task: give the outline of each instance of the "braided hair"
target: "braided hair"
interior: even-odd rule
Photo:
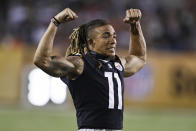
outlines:
[[[92,30],[97,27],[104,26],[104,25],[108,25],[108,24],[105,20],[99,19],[95,19],[97,20],[93,20],[76,28],[72,29],[74,30],[72,34],[69,37],[69,38],[71,41],[70,45],[69,46],[66,51],[66,56],[67,56],[78,53],[82,54],[84,53],[84,49],[85,47],[88,51],[89,50],[88,45],[88,38],[91,31]]]

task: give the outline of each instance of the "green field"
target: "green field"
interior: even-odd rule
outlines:
[[[16,109],[7,109],[3,108],[5,109],[0,109],[0,131],[77,131],[75,115],[73,111],[58,111],[50,110],[36,109],[32,110]],[[154,111],[150,110],[146,111],[131,110],[126,111],[125,115],[124,126],[124,130],[122,131],[196,131],[196,112],[192,111]]]

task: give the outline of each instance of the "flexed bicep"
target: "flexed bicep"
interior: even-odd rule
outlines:
[[[47,29],[42,37],[40,41],[37,49],[34,56],[34,64],[40,68],[48,74],[52,76],[57,77],[67,76],[71,78],[79,74],[81,69],[80,66],[82,67],[82,64],[76,64],[74,63],[81,62],[83,60],[81,58],[77,56],[69,57],[60,57],[54,56],[56,57],[51,57],[53,46],[54,38],[56,34],[58,26],[62,23],[66,23],[73,20],[77,19],[78,17],[75,12],[68,8],[66,8],[51,19],[51,21]]]
[[[46,60],[42,63],[40,62],[35,65],[37,66],[45,72],[50,75],[56,77],[61,77],[66,76],[71,79],[73,79],[80,75],[83,71],[83,68],[84,64],[82,59],[78,56],[63,57],[57,56],[53,56]]]
[[[140,23],[141,18],[142,14],[140,10],[138,9],[129,9],[126,11],[126,15],[124,19],[122,20],[126,23],[130,24],[130,38],[128,55],[126,57],[122,57],[121,60],[122,63],[124,67],[124,76],[127,77],[132,75],[139,71],[144,65],[146,62],[147,55],[146,50],[146,42],[143,35],[142,29]]]
[[[145,61],[143,60],[144,59],[133,55],[128,55],[130,56],[120,58],[122,64],[124,68],[124,76],[127,77],[131,76],[137,72],[145,65]]]

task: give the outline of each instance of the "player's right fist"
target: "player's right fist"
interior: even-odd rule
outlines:
[[[75,12],[74,12],[69,8],[67,8],[65,9],[56,15],[55,18],[61,23],[63,23],[71,21],[77,19],[78,17]]]

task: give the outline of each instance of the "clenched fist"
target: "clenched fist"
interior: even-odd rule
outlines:
[[[132,24],[137,22],[140,21],[140,20],[142,16],[141,11],[138,9],[130,9],[126,10],[126,15],[124,19],[122,20],[126,23]]]
[[[56,15],[55,18],[61,23],[63,23],[71,21],[77,19],[78,17],[75,12],[74,12],[69,8],[67,8],[65,9]]]

